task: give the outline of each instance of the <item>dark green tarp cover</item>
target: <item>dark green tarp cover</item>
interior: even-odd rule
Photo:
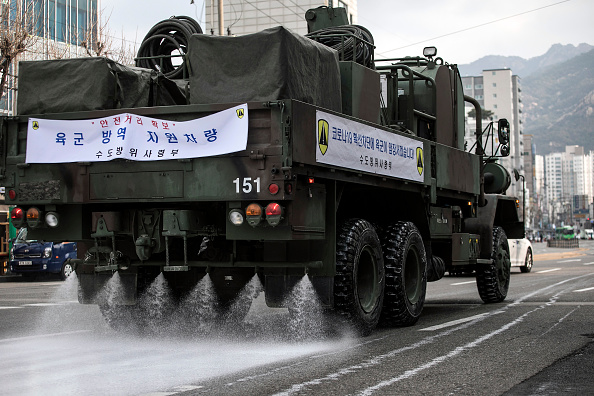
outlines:
[[[144,107],[158,105],[187,104],[185,94],[176,84],[153,70],[123,65],[103,57],[32,61],[22,61],[19,65],[19,75],[17,105],[17,114],[41,114],[110,109]]]
[[[336,51],[307,38],[291,32],[280,26],[257,33],[236,37],[196,34],[191,37],[188,46],[187,60],[189,64],[190,82],[190,103],[197,104],[260,101],[271,101],[290,98],[313,104],[336,111],[341,111],[341,87],[338,57]]]

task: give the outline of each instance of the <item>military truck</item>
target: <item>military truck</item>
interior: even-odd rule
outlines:
[[[133,310],[139,296],[157,276],[163,275],[176,297],[182,299],[205,275],[211,278],[221,306],[226,308],[255,274],[262,280],[267,306],[282,307],[295,284],[307,275],[328,315],[338,314],[360,334],[368,334],[381,322],[394,326],[412,325],[418,320],[424,305],[427,282],[442,279],[448,266],[471,268],[476,274],[478,293],[486,304],[504,300],[511,282],[508,237],[521,238],[524,232],[513,197],[505,195],[510,175],[492,160],[509,152],[509,124],[503,119],[482,129],[479,103],[464,96],[457,65],[445,63],[431,46],[420,56],[380,61],[373,58],[373,37],[365,28],[348,24],[345,9],[323,7],[307,11],[308,36],[301,36],[279,27],[240,37],[217,37],[193,33],[188,39],[183,64],[189,78],[172,83],[155,68],[126,67],[102,58],[31,62],[20,62],[19,115],[2,119],[2,183],[6,188],[13,222],[26,224],[32,239],[77,241],[81,259],[75,260],[80,302],[103,304],[99,292],[116,273],[124,291],[116,308]],[[470,101],[477,110],[476,147],[464,150],[464,101]],[[486,156],[484,148],[498,133],[498,145]],[[176,103],[181,94],[188,104]]]

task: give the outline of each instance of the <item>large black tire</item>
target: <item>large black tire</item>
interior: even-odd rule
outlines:
[[[351,219],[342,226],[337,239],[336,264],[336,273],[334,281],[334,301],[335,311],[342,315],[361,337],[369,335],[379,322],[383,302],[385,281],[383,257],[380,241],[375,229],[368,221],[360,219]]]
[[[383,234],[382,243],[386,275],[386,287],[381,319],[382,325],[393,326],[409,326],[415,324],[420,316],[424,305],[427,285],[427,259],[422,237],[414,224],[410,222],[400,222],[388,227]]]
[[[524,266],[521,266],[520,269],[522,273],[528,273],[531,271],[533,264],[533,260],[532,249],[528,248],[525,259],[525,263]]]
[[[508,240],[504,230],[500,227],[494,227],[493,232],[493,241],[491,257],[491,264],[483,264],[477,266],[477,270],[476,279],[478,291],[481,298],[485,303],[494,303],[503,301],[506,297],[508,292],[511,275],[511,264]]]

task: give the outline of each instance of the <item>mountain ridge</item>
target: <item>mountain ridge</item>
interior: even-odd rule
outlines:
[[[483,70],[507,68],[511,69],[513,74],[520,76],[522,94],[523,134],[532,134],[537,154],[544,155],[553,152],[564,152],[567,145],[582,145],[586,152],[594,149],[594,46],[583,43],[576,46],[572,45],[553,44],[545,54],[531,58],[527,60],[516,56],[504,56],[490,55],[468,64],[458,66],[463,76],[469,75],[480,76]]]
[[[458,65],[458,68],[462,76],[480,76],[483,70],[496,69],[502,69],[506,68],[511,69],[513,73],[523,78],[526,77],[542,68],[566,61],[574,57],[592,50],[594,46],[586,43],[582,43],[576,46],[572,44],[563,45],[558,43],[551,46],[545,54],[527,59],[517,56],[488,55],[470,63]]]

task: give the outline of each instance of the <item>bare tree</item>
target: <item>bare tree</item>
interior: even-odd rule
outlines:
[[[11,66],[16,60],[20,53],[25,52],[34,45],[38,41],[39,37],[35,32],[38,16],[34,14],[33,2],[29,0],[27,1],[2,1],[0,8],[0,97],[2,96],[9,76]]]
[[[111,15],[106,15],[105,9],[102,9],[97,17],[82,34],[77,38],[79,45],[85,49],[87,56],[103,56],[120,63],[129,64],[134,62],[135,45],[129,44],[122,34],[121,38],[117,39],[109,28],[109,22]],[[119,46],[115,43],[119,41]]]

